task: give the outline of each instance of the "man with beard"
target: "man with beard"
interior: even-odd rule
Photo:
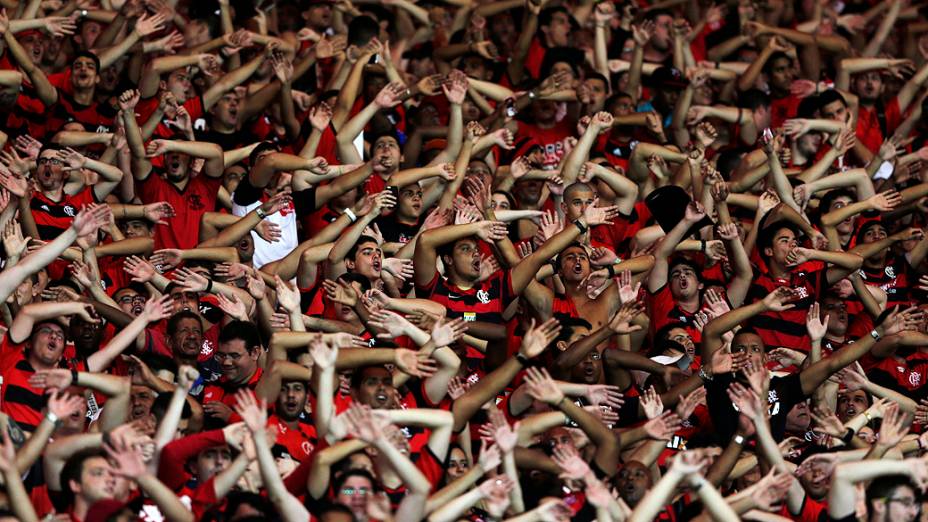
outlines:
[[[739,77],[737,84],[739,91],[747,91],[756,87],[757,80],[762,72],[766,74],[771,95],[770,118],[770,128],[779,128],[786,120],[796,116],[801,98],[791,92],[791,88],[794,78],[794,61],[786,52],[789,48],[780,38],[775,36],[769,39],[768,43],[761,51],[744,74]]]
[[[139,196],[146,204],[165,200],[175,209],[175,215],[170,225],[160,224],[156,227],[156,248],[192,249],[199,243],[199,228],[202,215],[215,209],[224,168],[223,161],[223,148],[213,143],[175,140],[151,140],[146,151],[134,112],[139,99],[138,91],[127,91],[120,96],[119,104],[122,109],[128,143],[133,155],[133,175],[139,183]],[[201,158],[205,160],[202,174],[194,176],[193,169],[194,158]],[[152,160],[157,157],[162,166],[156,170]]]
[[[307,400],[309,396],[309,381],[312,377],[312,370],[299,364],[276,360],[270,363],[255,387],[255,396],[273,405],[273,412],[268,419],[268,425],[277,427],[277,444],[283,446],[294,459],[301,463],[309,459],[318,443],[315,426],[306,411]]]
[[[68,228],[78,211],[86,205],[103,201],[119,183],[123,175],[119,168],[84,156],[72,149],[63,149],[51,144],[44,147],[39,153],[35,180],[37,190],[33,192],[30,207],[40,238],[50,240]],[[100,175],[99,182],[90,187],[86,186],[79,175],[77,183],[68,180],[71,173],[86,168]]]
[[[862,142],[872,153],[876,154],[885,137],[891,136],[904,119],[904,115],[928,77],[928,66],[924,66],[904,84],[897,94],[888,100],[884,99],[885,86],[881,70],[886,69],[894,71],[911,65],[908,60],[884,58],[848,58],[841,60],[836,81],[836,88],[846,90],[851,86],[859,101],[856,130],[858,141]]]

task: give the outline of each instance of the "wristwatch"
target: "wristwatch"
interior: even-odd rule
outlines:
[[[260,207],[257,207],[255,211],[259,218],[263,219],[267,217],[267,213],[259,206]]]

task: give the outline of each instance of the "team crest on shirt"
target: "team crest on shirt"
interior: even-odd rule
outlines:
[[[919,386],[920,382],[920,374],[915,372],[913,372],[909,374],[909,383],[913,386]]]
[[[796,293],[801,297],[799,298],[804,298],[808,297],[808,293],[805,287],[796,287],[795,289]]]
[[[890,278],[894,278],[896,277],[894,269],[894,267],[890,265],[889,265],[885,267],[884,272],[886,276]]]
[[[196,210],[200,210],[204,208],[204,205],[199,195],[197,194],[191,194],[188,198],[188,204],[191,209]]]
[[[71,217],[76,216],[74,207],[70,205],[66,205],[63,207],[63,211],[67,216]]]
[[[211,341],[207,340],[204,340],[201,349],[201,355],[205,356],[209,356],[212,355],[213,351],[213,347]]]
[[[487,305],[490,301],[490,297],[488,293],[484,290],[480,289],[476,294],[477,299],[482,303]]]

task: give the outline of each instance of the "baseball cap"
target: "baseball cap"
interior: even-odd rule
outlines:
[[[674,67],[666,66],[661,66],[654,71],[650,78],[650,87],[658,89],[684,89],[689,85],[689,81],[680,70]]]

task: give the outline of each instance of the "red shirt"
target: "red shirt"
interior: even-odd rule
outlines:
[[[760,275],[755,278],[750,288],[745,302],[750,303],[761,300],[771,292],[782,286],[787,286],[800,293],[800,299],[794,303],[793,308],[780,312],[767,311],[752,318],[751,323],[763,341],[767,350],[778,347],[787,347],[807,353],[811,347],[805,323],[807,314],[813,302],[817,301],[822,290],[827,286],[825,264],[818,261],[811,261],[794,268],[787,279],[776,279],[770,276],[765,267],[759,268]]]
[[[92,188],[87,186],[74,195],[65,194],[61,200],[57,202],[49,198],[42,191],[35,191],[29,205],[41,238],[45,240],[52,240],[70,227],[74,218],[82,208],[97,201]]]
[[[886,133],[890,134],[902,123],[903,119],[898,100],[895,96],[888,103],[870,108],[860,105],[858,109],[858,119],[856,131],[857,138],[873,153],[877,152],[884,139],[884,130],[880,123],[879,115],[882,114]]]
[[[550,128],[542,128],[536,125],[520,122],[518,131],[520,135],[524,135],[532,137],[536,143],[540,145],[544,151],[544,166],[556,166],[566,153],[566,148],[564,144],[567,138],[573,136],[573,130],[566,118]]]
[[[143,203],[147,204],[166,200],[176,210],[168,225],[156,225],[155,249],[169,248],[186,249],[194,248],[199,242],[199,228],[202,215],[215,209],[217,197],[221,183],[221,179],[211,178],[202,174],[190,179],[182,191],[161,177],[157,172],[152,172],[146,180],[138,184],[138,194]]]
[[[771,129],[780,128],[787,119],[795,118],[798,112],[798,107],[801,100],[796,96],[791,94],[783,98],[774,98],[771,102]]]

